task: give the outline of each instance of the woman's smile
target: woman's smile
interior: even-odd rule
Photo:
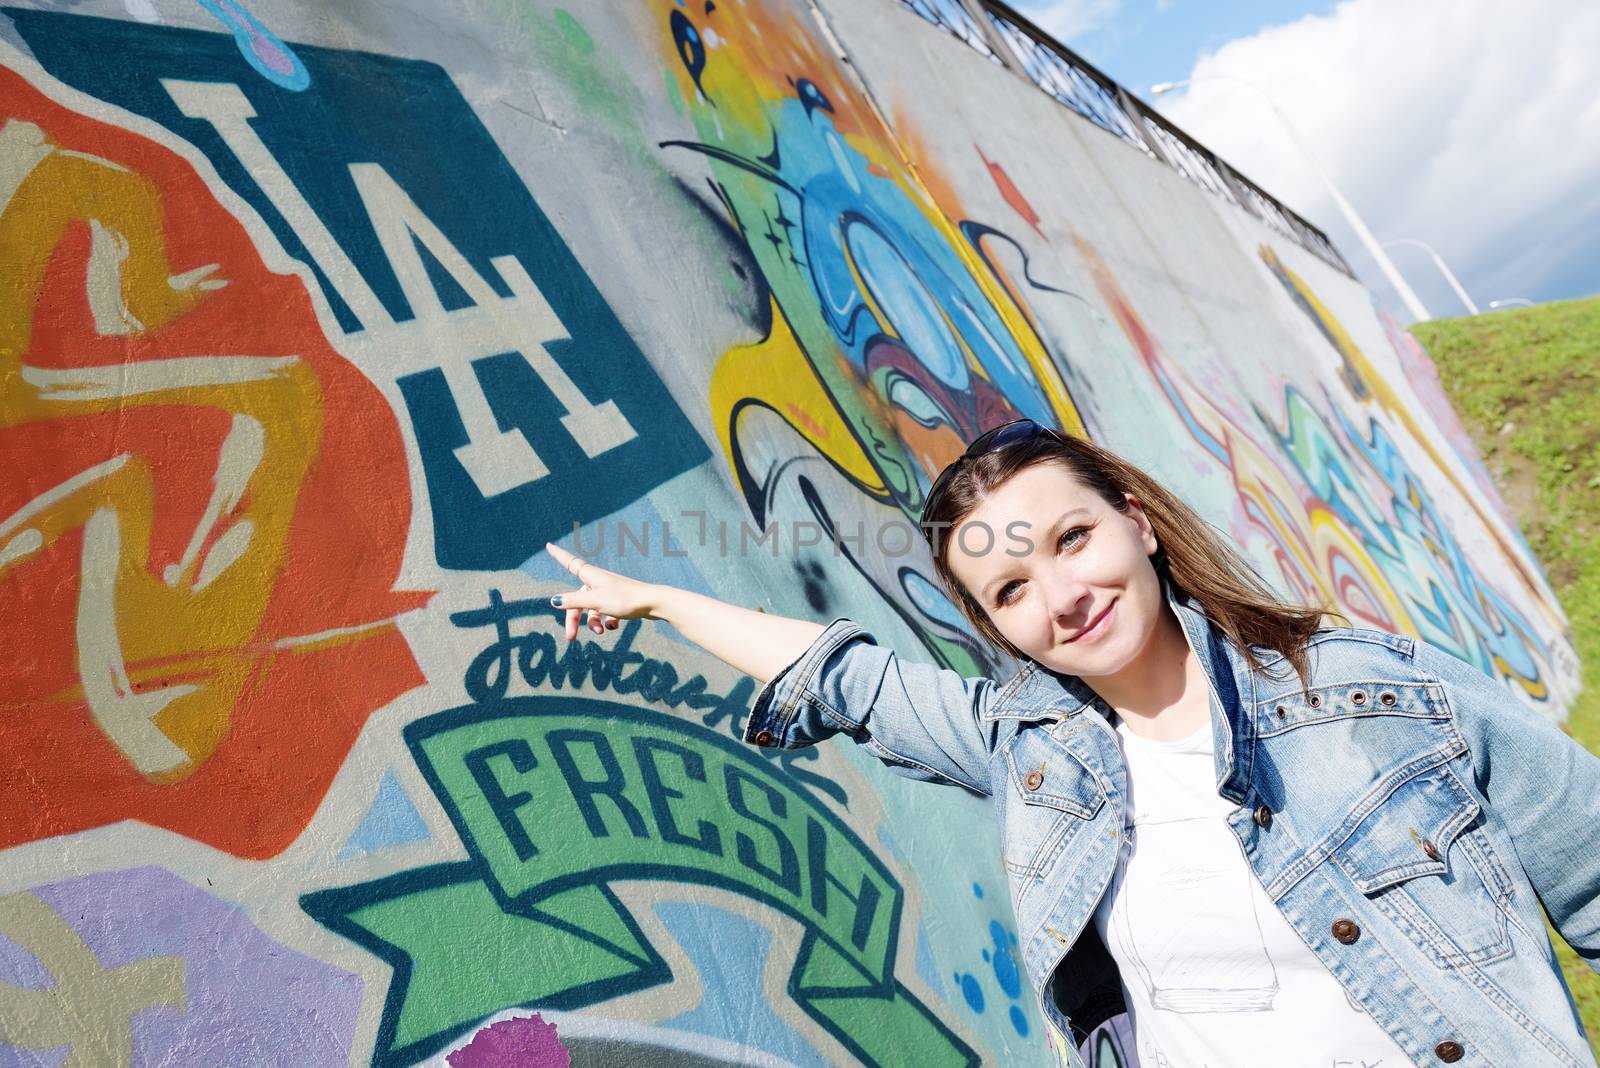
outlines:
[[[1087,625],[1071,637],[1064,639],[1063,644],[1074,644],[1094,641],[1101,637],[1108,631],[1113,611],[1119,599],[1114,597],[1098,614],[1091,618]]]

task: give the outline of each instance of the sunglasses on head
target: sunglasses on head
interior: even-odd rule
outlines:
[[[921,515],[920,523],[925,537],[929,537],[928,524],[929,517],[935,510],[954,473],[968,460],[1021,443],[1031,442],[1042,436],[1052,438],[1064,445],[1069,444],[1060,433],[1031,419],[1023,418],[991,429],[981,434],[972,441],[960,457],[946,466],[935,480],[925,500]]]

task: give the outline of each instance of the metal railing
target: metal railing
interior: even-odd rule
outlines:
[[[1003,61],[991,45],[981,26],[963,5],[962,0],[899,0],[902,4],[926,20],[939,26],[958,38],[997,64],[1004,65]]]
[[[958,38],[991,61],[1018,71],[1050,96],[1090,122],[1168,166],[1198,186],[1253,215],[1285,239],[1295,242],[1333,267],[1353,277],[1352,270],[1325,233],[1259,187],[1166,118],[1131,95],[1124,88],[1000,0],[898,0],[902,6]]]

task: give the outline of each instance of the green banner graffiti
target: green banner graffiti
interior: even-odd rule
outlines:
[[[577,1008],[672,980],[669,967],[609,887],[617,880],[668,880],[717,886],[772,906],[799,921],[806,932],[786,989],[797,1005],[867,1064],[976,1065],[978,1056],[893,975],[904,894],[891,873],[848,826],[804,789],[744,747],[714,732],[657,712],[584,697],[515,697],[440,713],[409,724],[403,733],[414,757],[474,859],[408,871],[377,881],[307,894],[300,903],[309,914],[395,967],[373,1063],[407,1065],[434,1053],[478,1020],[510,1006]]]

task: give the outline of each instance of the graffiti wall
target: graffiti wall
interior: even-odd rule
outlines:
[[[989,808],[975,797],[898,778],[843,741],[785,754],[737,741],[757,684],[655,623],[566,641],[547,596],[571,584],[541,547],[552,540],[615,569],[791,616],[855,618],[903,653],[977,675],[1010,672],[941,595],[914,525],[933,475],[981,429],[1024,415],[1096,437],[1179,487],[1287,595],[1332,604],[1354,622],[1422,636],[1475,664],[1555,719],[1576,691],[1576,660],[1560,609],[1444,398],[1425,353],[1353,282],[889,0],[293,2],[82,0],[0,8],[0,863],[0,1065],[1048,1065],[1052,1043],[1018,969],[1018,941]],[[1111,1025],[1084,1044],[1094,1064],[1132,1064],[1125,1026]]]

